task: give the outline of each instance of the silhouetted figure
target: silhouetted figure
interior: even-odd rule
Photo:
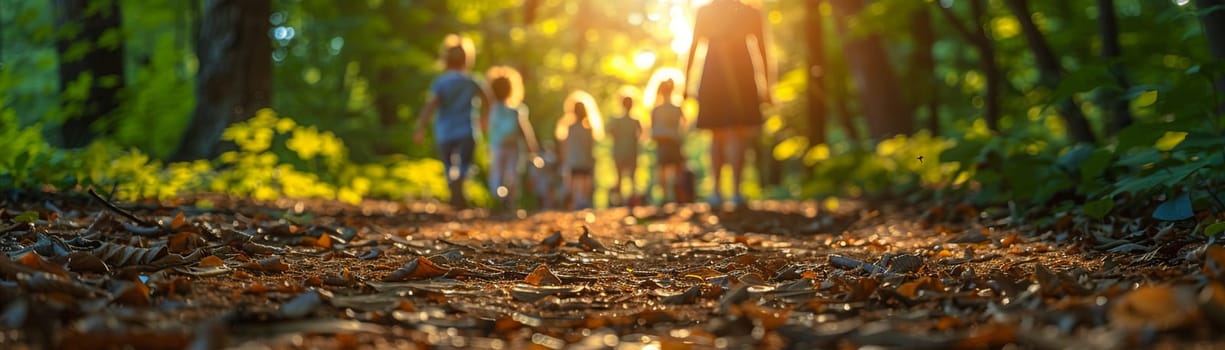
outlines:
[[[697,128],[710,130],[712,135],[711,163],[715,186],[710,201],[712,205],[722,205],[721,170],[725,164],[732,166],[733,183],[731,200],[737,207],[745,204],[741,191],[742,174],[745,161],[745,152],[763,119],[760,106],[763,102],[769,102],[769,84],[766,65],[767,59],[763,34],[762,12],[758,9],[735,0],[715,0],[697,11],[694,32],[694,39],[689,50],[686,72],[691,78],[695,68],[695,59],[701,59],[700,84],[698,90],[699,111],[696,124]],[[698,58],[698,48],[705,46],[704,55]]]
[[[475,81],[468,73],[475,56],[475,50],[470,40],[456,35],[450,35],[445,40],[442,55],[445,71],[434,80],[430,87],[430,94],[418,120],[414,134],[414,142],[419,145],[424,142],[426,128],[432,119],[436,119],[434,126],[434,140],[443,164],[451,197],[450,202],[452,206],[463,207],[468,205],[463,191],[463,184],[473,160],[475,144],[472,111],[473,101],[477,99],[481,100],[480,123],[483,130],[488,123],[491,106],[491,99],[482,86]]]

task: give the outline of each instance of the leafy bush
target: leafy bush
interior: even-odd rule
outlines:
[[[0,188],[33,189],[45,185],[65,190],[94,184],[106,189],[115,188],[115,197],[127,200],[166,199],[195,192],[213,192],[270,201],[281,197],[334,199],[355,204],[368,197],[398,200],[403,199],[441,198],[448,193],[441,162],[434,159],[412,159],[393,157],[377,163],[355,164],[351,162],[344,142],[331,132],[299,124],[266,108],[247,121],[234,124],[225,130],[222,137],[236,146],[235,150],[226,152],[213,161],[176,162],[165,164],[136,149],[123,149],[111,141],[98,141],[81,150],[62,150],[51,147],[41,138],[38,125],[18,127],[11,110],[0,109],[0,137],[13,141],[0,144]],[[479,205],[487,205],[493,202],[482,185],[471,183],[465,185],[471,199]]]

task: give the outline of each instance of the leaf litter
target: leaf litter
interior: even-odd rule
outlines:
[[[145,204],[134,209],[66,197],[43,201],[6,202],[1,214],[0,307],[7,342],[35,347],[114,347],[165,348],[270,345],[274,347],[383,347],[586,348],[839,347],[978,348],[999,346],[1105,348],[1203,343],[1224,345],[1218,335],[1225,327],[1225,249],[1210,239],[1173,231],[1186,229],[1157,222],[1123,221],[1108,226],[1074,220],[1043,226],[997,226],[969,206],[916,213],[909,207],[878,204],[844,205],[840,212],[826,212],[809,203],[768,203],[747,211],[721,212],[698,206],[639,208],[632,219],[624,208],[589,213],[543,212],[515,221],[488,219],[482,211],[440,212],[406,204],[380,203],[373,209],[323,202],[276,205],[231,201],[223,212]],[[1142,251],[1131,246],[1157,247]]]

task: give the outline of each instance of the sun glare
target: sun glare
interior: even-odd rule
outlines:
[[[646,70],[654,66],[657,58],[653,52],[647,51],[642,51],[635,54],[633,58],[633,62],[636,67],[641,70]]]
[[[671,44],[672,50],[678,54],[682,54],[686,53],[692,43],[693,37],[692,26],[685,11],[678,4],[671,7],[669,16],[670,18],[669,29],[673,37]]]

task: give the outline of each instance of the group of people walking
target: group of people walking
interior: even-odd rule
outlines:
[[[660,69],[653,75],[643,99],[650,111],[650,128],[646,130],[632,112],[636,95],[624,93],[619,96],[623,112],[604,124],[592,95],[576,90],[565,100],[564,111],[555,129],[556,152],[542,150],[530,122],[529,110],[523,102],[523,80],[514,68],[496,65],[487,72],[484,86],[469,74],[475,51],[471,41],[452,34],[445,40],[442,58],[446,68],[431,84],[429,97],[421,113],[414,136],[416,143],[424,142],[427,124],[433,121],[434,142],[446,173],[453,206],[466,205],[462,186],[476,150],[472,101],[480,100],[478,125],[488,141],[490,154],[489,191],[505,204],[514,203],[521,190],[518,186],[523,155],[530,155],[533,186],[546,207],[591,208],[594,194],[595,143],[607,133],[611,138],[617,180],[609,197],[629,205],[643,202],[634,178],[641,141],[648,138],[654,142],[658,179],[664,202],[693,193],[685,193],[686,173],[682,146],[688,121],[680,104],[688,98],[687,77],[698,77],[696,128],[710,131],[711,143],[709,151],[715,187],[707,202],[721,206],[726,200],[737,207],[746,204],[741,189],[745,153],[762,122],[761,104],[769,102],[770,84],[761,11],[738,0],[714,0],[698,10],[685,71],[669,68]],[[728,197],[720,190],[724,165],[731,166],[732,188]],[[567,198],[557,198],[558,188],[548,180],[560,177]],[[622,194],[622,182],[629,182],[629,196]],[[705,46],[704,55],[698,55],[698,46]]]

